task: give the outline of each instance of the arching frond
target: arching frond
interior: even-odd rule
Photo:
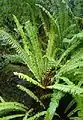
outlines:
[[[15,73],[13,74],[18,76],[18,77],[28,81],[29,82],[33,83],[33,84],[38,86],[44,89],[45,89],[44,86],[43,86],[38,82],[30,77],[22,73],[13,72]]]
[[[36,78],[39,78],[39,75],[36,63],[35,58],[35,57],[32,53],[32,52],[27,49],[27,52],[22,48],[18,41],[14,39],[11,35],[3,30],[0,30],[0,34],[2,37],[2,39],[4,39],[8,40],[9,44],[10,44],[14,47],[16,51],[20,58],[21,56],[22,60],[23,62],[24,60],[24,62],[29,68],[32,72]]]
[[[82,88],[78,86],[73,84],[71,85],[67,85],[59,84],[55,83],[55,84],[51,86],[47,86],[47,88],[52,89],[54,89],[59,90],[64,92],[68,92],[72,94],[78,94],[78,95],[83,93],[83,88]]]
[[[79,96],[75,96],[77,104],[77,109],[79,110],[78,113],[78,120],[82,120],[83,118],[83,94]]]
[[[35,120],[35,119],[45,115],[46,113],[46,111],[41,111],[43,112],[40,112],[29,118],[26,120]]]
[[[52,96],[50,104],[48,108],[45,116],[45,120],[52,120],[55,114],[56,108],[58,107],[60,99],[62,98],[63,94],[63,93],[56,90],[54,90]]]
[[[15,114],[17,115],[12,115],[0,118],[0,120],[8,120],[16,118],[22,117],[26,114]]]
[[[14,111],[20,111],[25,112],[29,109],[23,105],[23,104],[15,102],[3,102],[1,103],[0,104],[0,116],[5,113],[8,113]]]
[[[25,92],[37,102],[39,102],[41,106],[45,107],[44,106],[43,104],[36,95],[30,90],[26,88],[21,85],[17,85],[17,87],[21,90]]]

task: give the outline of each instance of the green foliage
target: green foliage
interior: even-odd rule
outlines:
[[[79,95],[81,96],[76,96],[77,106],[78,111],[79,109],[78,114],[78,120],[82,120],[83,118],[83,108],[82,110],[83,106],[83,95]]]
[[[51,89],[55,89],[60,90],[64,92],[68,92],[72,94],[82,94],[83,92],[83,88],[81,88],[77,86],[73,85],[75,84],[71,85],[64,85],[55,83],[53,86],[47,86],[47,88]]]
[[[9,120],[15,118],[17,119],[19,117],[23,117],[25,115],[23,114],[18,114],[16,115],[12,115],[0,118],[0,120]]]
[[[24,106],[19,104],[20,103],[15,103],[15,104],[11,102],[8,103],[4,102],[1,98],[2,103],[1,104],[5,103],[3,109],[1,105],[0,111],[1,110],[5,111],[6,110],[4,109],[13,111],[13,109],[20,110],[26,112],[23,119],[26,120],[33,120],[37,119],[41,116],[45,115],[44,119],[47,120],[52,120],[55,115],[56,110],[59,105],[59,102],[65,93],[67,93],[72,94],[75,98],[77,94],[80,100],[81,99],[81,94],[83,94],[83,88],[78,86],[80,85],[79,84],[80,78],[82,82],[83,80],[83,50],[82,45],[81,45],[83,41],[83,30],[79,30],[77,26],[77,24],[75,20],[75,17],[72,12],[67,3],[67,1],[63,0],[57,0],[56,3],[58,6],[57,11],[59,12],[52,13],[46,9],[46,8],[39,4],[36,4],[37,9],[40,11],[40,18],[44,23],[43,25],[45,33],[43,34],[48,38],[46,39],[48,42],[43,53],[43,49],[39,38],[38,31],[39,30],[36,22],[34,14],[32,13],[33,20],[29,19],[25,24],[24,29],[23,27],[19,22],[15,15],[13,15],[14,20],[16,24],[18,33],[19,33],[22,39],[22,40],[21,44],[17,39],[7,32],[3,30],[0,30],[0,39],[9,41],[9,45],[13,47],[15,51],[15,55],[9,54],[4,56],[12,62],[19,62],[23,64],[27,65],[30,71],[33,75],[33,77],[25,74],[21,73],[14,72],[14,75],[16,75],[20,78],[34,85],[38,88],[38,92],[40,92],[37,98],[37,95],[26,87],[25,87],[21,85],[17,85],[18,88],[24,92],[25,92],[37,102],[39,102],[42,107],[43,105],[42,111],[44,112],[38,111],[40,112],[34,115],[32,113],[30,117],[28,112]],[[43,97],[44,95],[44,91],[48,92],[48,89],[51,95],[51,99],[47,111],[44,111],[44,106],[42,100],[40,100],[42,94]],[[82,112],[83,114],[82,105],[82,100],[78,101],[77,102],[77,106],[79,110],[78,114],[79,120],[83,120]],[[6,118],[1,118],[4,119],[11,119],[17,117],[19,117],[19,115],[14,115],[16,116],[11,115],[13,116],[6,116]],[[68,114],[68,117],[72,116],[72,113],[77,111],[77,108],[76,108]],[[45,16],[46,14],[49,24],[49,26],[45,21]],[[74,82],[74,78],[75,80],[77,78],[79,73],[80,75],[79,80]],[[42,15],[45,14],[44,16]]]
[[[80,17],[81,16],[82,18],[83,14],[83,4],[82,0],[79,0],[79,2],[76,0],[74,2],[74,6],[73,11],[75,15]]]
[[[0,101],[0,119],[3,120],[7,120],[18,117],[22,117],[26,114],[23,113],[27,113],[25,112],[29,109],[23,105],[23,104],[15,102],[7,102],[3,101],[2,104]],[[22,112],[22,113],[14,115],[7,116],[8,112],[9,113],[13,111],[18,111]],[[2,115],[6,115],[6,117],[5,117]],[[2,118],[2,116],[3,116],[3,117]]]
[[[18,77],[28,81],[34,84],[35,85],[36,85],[44,89],[44,86],[43,86],[38,82],[30,77],[21,73],[18,73],[14,72],[14,75],[17,75]]]
[[[12,0],[14,1],[8,0],[9,1],[4,0],[0,0],[0,12],[1,10],[0,19],[0,26],[2,26],[6,27],[6,25],[8,29],[9,28],[11,30],[13,30],[14,24],[13,17],[12,19],[12,14],[14,14],[19,18],[21,23],[23,24],[28,20],[26,19],[30,19],[31,15],[29,14],[31,13],[27,11],[30,11],[30,8],[27,4],[27,2],[31,4],[33,7],[34,9],[35,0],[31,0],[33,1],[31,2],[28,0],[19,0],[21,1],[17,0]],[[37,16],[37,13],[36,14]]]
[[[35,120],[35,119],[40,117],[41,116],[45,115],[46,113],[46,111],[41,111],[43,112],[40,112],[29,118],[26,120]]]
[[[50,104],[45,117],[45,120],[52,120],[55,114],[56,108],[58,107],[59,103],[59,101],[63,95],[63,93],[56,90],[54,90],[52,96]]]
[[[15,109],[16,110],[26,111],[27,107],[26,107],[23,105],[19,103],[13,102],[4,102],[0,103],[0,112],[1,110],[0,114],[1,114],[6,111],[9,112],[7,111],[11,111]],[[3,110],[4,110],[4,111],[3,112]]]
[[[43,104],[39,99],[33,92],[26,88],[21,85],[17,85],[18,88],[25,92],[37,102],[39,102],[41,106],[45,107],[44,106]]]

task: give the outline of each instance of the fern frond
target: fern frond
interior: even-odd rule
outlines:
[[[14,20],[17,26],[18,30],[19,31],[21,36],[23,40],[24,49],[26,49],[28,40],[27,39],[24,32],[23,31],[22,27],[19,22],[15,15],[13,15]]]
[[[49,17],[51,20],[55,25],[57,29],[60,40],[61,38],[60,33],[60,29],[58,24],[57,21],[57,19],[56,21],[52,15],[51,15],[49,11],[45,9],[42,5],[38,4],[35,5],[37,6],[43,10]]]
[[[28,32],[28,34],[32,44],[32,48],[34,49],[34,54],[36,55],[32,55],[29,49],[30,49],[31,45],[30,46],[30,42],[27,38],[22,28],[22,27],[16,17],[16,16],[13,15],[15,21],[18,29],[22,37],[23,41],[24,49],[28,55],[29,59],[31,55],[32,56],[30,60],[28,61],[30,62],[32,58],[34,63],[34,61],[35,61],[35,65],[37,70],[37,64],[40,65],[42,64],[43,66],[43,60],[42,63],[38,64],[42,59],[41,51],[39,45],[38,47],[39,44],[37,38],[37,34],[36,36],[37,32],[35,26],[33,28],[31,22],[29,25],[29,23],[28,21],[29,26],[28,24],[28,27],[26,22],[25,27]],[[41,69],[38,69],[37,72],[37,74],[40,70]],[[30,67],[31,65],[32,64],[33,64],[31,61]],[[34,60],[38,60],[36,61]],[[38,67],[40,68],[42,67]]]
[[[16,118],[14,119],[21,117],[22,117],[26,114],[15,114],[17,115],[12,115],[0,118],[0,120],[8,120],[13,119]]]
[[[33,84],[38,86],[44,89],[46,88],[40,84],[40,83],[28,76],[22,73],[13,72],[15,73],[13,74],[18,76],[18,77],[28,81],[29,82],[33,83]]]
[[[53,52],[55,44],[55,33],[52,23],[50,26],[50,30],[48,36],[49,38],[46,52],[46,56],[49,58],[53,57]]]
[[[44,70],[44,65],[42,57],[42,53],[40,45],[38,39],[37,33],[37,29],[36,25],[31,25],[33,24],[29,21],[25,23],[25,28],[27,32],[27,34],[30,40],[32,49],[32,52],[34,52],[34,55],[36,62],[35,64],[37,64],[37,68],[40,76],[40,78]]]
[[[70,117],[70,120],[78,120],[78,117]]]
[[[80,67],[78,68],[83,67],[83,61],[80,60],[76,61],[72,59],[72,60],[66,62],[66,64],[64,64],[58,73],[57,77],[58,76],[61,75],[63,73],[69,72],[69,71],[77,69],[78,67]]]
[[[67,113],[70,108],[77,102],[73,99],[68,105],[65,110],[64,113]]]
[[[77,104],[77,109],[79,110],[78,113],[78,120],[83,120],[83,93],[82,95],[76,96],[75,96]]]
[[[33,108],[31,108],[25,115],[23,119],[24,120],[26,120],[31,112],[33,111]]]
[[[56,75],[57,80],[58,79],[62,79],[63,81],[69,85],[70,85],[74,84],[67,78],[62,76],[63,77],[60,77]]]
[[[5,54],[4,56],[3,54],[3,58],[4,58],[11,62],[12,63],[21,63],[25,64],[25,63],[21,57],[22,56],[20,56],[17,54],[12,55],[10,54]]]
[[[0,115],[2,115],[2,114],[14,111],[21,111],[25,112],[29,109],[23,105],[23,104],[15,102],[3,102],[1,103],[0,104]]]
[[[43,27],[45,32],[45,35],[48,36],[48,32],[46,24],[43,16],[41,10],[39,15],[42,22]]]
[[[83,31],[82,31],[79,33],[74,35],[72,39],[70,40],[73,41],[75,41],[75,43],[73,42],[74,43],[71,42],[72,44],[62,55],[58,61],[57,65],[59,65],[63,58],[66,56],[75,48],[82,42],[83,36]]]
[[[40,97],[41,100],[44,99],[52,97],[51,96],[50,92],[49,94],[44,95]]]
[[[64,30],[62,34],[63,34],[63,38],[65,38],[71,31],[75,30],[76,26],[76,24],[71,24],[70,26],[65,29],[67,30]],[[75,32],[74,34],[76,34]],[[67,40],[67,42],[68,42],[68,41]]]
[[[3,41],[4,39],[8,40],[9,44],[13,46],[18,54],[22,59],[24,62],[29,68],[32,72],[36,78],[39,78],[38,72],[35,59],[33,54],[31,53],[32,52],[27,49],[26,53],[25,51],[17,41],[9,34],[3,30],[0,30],[0,36],[1,34]]]
[[[76,108],[72,110],[70,110],[72,111],[68,113],[67,117],[69,118],[77,112],[80,110]]]
[[[57,106],[58,107],[60,99],[62,98],[63,94],[62,92],[55,90],[54,89],[52,96],[50,104],[48,108],[45,116],[45,120],[52,120],[54,116]]]
[[[59,84],[55,83],[55,84],[51,86],[47,86],[47,88],[52,89],[54,89],[59,90],[64,92],[68,92],[72,94],[78,94],[78,95],[83,93],[83,88],[82,88],[78,86],[73,84],[74,85],[67,85]]]
[[[11,45],[15,48],[16,52],[18,53],[21,58],[22,56],[22,58],[25,63],[26,64],[28,60],[27,59],[25,56],[25,52],[24,51],[18,42],[9,34],[3,30],[0,30],[0,36],[4,37],[2,38],[3,40],[6,39],[9,43]]]
[[[29,114],[27,113],[26,113],[23,119],[24,120],[26,120]]]
[[[42,5],[38,4],[35,5],[37,6],[43,10],[49,17],[55,24],[58,28],[58,24],[57,24],[55,19],[53,17],[48,10],[45,9]]]
[[[26,120],[35,120],[37,118],[38,119],[40,117],[45,115],[46,113],[46,111],[41,111],[43,112],[40,112],[29,118]]]
[[[43,104],[36,95],[30,90],[26,88],[21,85],[17,85],[17,87],[21,90],[25,92],[37,102],[39,102],[41,106],[45,107],[44,106]]]

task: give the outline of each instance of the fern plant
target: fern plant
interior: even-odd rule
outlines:
[[[1,99],[0,106],[0,120],[9,120],[15,118],[21,117],[25,116],[26,111],[27,113],[28,108],[23,105],[23,104],[15,102],[5,102],[1,96],[1,98],[0,101]],[[13,115],[12,111],[14,111],[21,112]],[[8,115],[8,116],[6,115],[10,113],[10,111],[12,115]]]
[[[38,29],[36,24],[35,21],[30,22],[30,20],[25,23],[25,27],[23,31],[22,27],[17,19],[15,15],[13,15],[14,20],[17,26],[17,28],[21,36],[22,40],[22,44],[21,44],[10,35],[10,34],[3,30],[0,30],[0,36],[2,36],[2,39],[7,39],[10,45],[12,45],[15,49],[17,53],[14,59],[18,58],[22,63],[26,65],[34,76],[34,77],[26,75],[22,73],[13,72],[15,73],[13,74],[18,76],[18,77],[31,83],[38,87],[39,92],[41,91],[42,93],[40,96],[38,93],[38,96],[30,90],[21,85],[17,85],[17,87],[21,90],[25,92],[30,96],[37,102],[39,102],[41,107],[43,107],[43,112],[39,111],[39,113],[31,116],[31,117],[26,113],[25,117],[23,118],[26,120],[34,120],[39,117],[45,115],[44,120],[52,120],[53,118],[56,114],[56,109],[59,105],[60,100],[67,92],[73,95],[73,96],[77,95],[80,96],[83,92],[83,88],[79,86],[80,77],[77,75],[80,75],[83,79],[82,74],[83,72],[81,72],[83,69],[83,49],[81,45],[82,44],[83,36],[83,31],[81,31],[77,30],[77,26],[75,22],[72,21],[74,20],[70,20],[69,13],[71,17],[73,15],[72,14],[66,2],[65,1],[61,1],[61,8],[56,16],[50,14],[50,12],[46,10],[42,5],[36,4],[37,7],[39,7],[41,14],[40,18],[41,17],[42,17],[42,13],[41,10],[47,14],[49,18],[50,24],[49,22],[49,27],[47,30],[47,24],[45,23],[43,18],[41,18],[43,20],[44,24],[44,28],[46,35],[48,39],[48,43],[44,53],[42,52],[41,43],[39,40],[38,35]],[[43,91],[46,91],[46,96],[48,90],[50,91],[51,95],[51,100],[48,108],[45,112],[46,107],[43,102],[41,98],[42,94],[43,97],[45,95]],[[65,7],[63,14],[61,11],[64,5]],[[75,80],[78,76],[79,79],[75,81]],[[64,12],[66,8],[67,12]],[[81,113],[81,109],[79,109],[80,111]],[[10,59],[12,56],[11,54]]]

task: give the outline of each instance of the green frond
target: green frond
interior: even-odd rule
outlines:
[[[77,109],[79,110],[78,113],[78,120],[83,120],[83,94],[79,96],[75,96],[77,104]]]
[[[58,26],[55,19],[53,17],[48,10],[45,9],[42,5],[38,4],[35,5],[37,6],[43,10],[49,17],[52,21],[55,21],[53,22],[57,25],[55,26]]]
[[[64,30],[62,34],[64,39],[66,35],[67,37],[69,33],[70,34],[72,30],[73,32],[76,28],[77,27],[76,24],[72,24]],[[76,34],[75,31],[74,34]],[[67,42],[69,42],[68,40]]]
[[[14,111],[19,111],[26,112],[28,108],[23,105],[23,104],[15,102],[4,102],[0,103],[0,115],[2,115],[2,114]]]
[[[74,84],[67,78],[62,76],[63,77],[60,77],[56,75],[55,75],[57,79],[61,80],[60,79],[62,80],[69,85],[70,85]]]
[[[22,49],[20,45],[10,34],[3,30],[0,30],[0,37],[1,35],[3,40],[7,40],[9,43],[9,44],[13,46],[19,54],[20,54],[20,53]]]
[[[21,46],[18,41],[14,39],[11,35],[3,30],[0,30],[0,36],[2,36],[2,39],[6,40],[5,39],[10,43],[8,44],[12,45],[14,47],[16,51],[19,56],[20,57],[21,57],[24,62],[29,68],[36,78],[39,78],[38,70],[37,69],[36,62],[34,57],[34,53],[33,55],[32,52],[27,49],[27,51],[24,50]]]
[[[72,39],[71,40],[71,46],[69,47],[68,48],[62,55],[58,61],[57,65],[61,64],[60,63],[64,58],[66,56],[75,48],[82,42],[83,36],[83,31],[82,31],[79,33],[74,35]]]
[[[83,36],[83,31],[80,31],[80,32],[76,34],[77,33],[73,34],[73,35],[71,39],[66,39],[66,43],[67,42],[70,44],[68,45],[73,45],[71,44],[76,43],[76,41],[80,40],[78,41],[82,42]],[[64,40],[63,41],[64,43]]]
[[[45,107],[44,106],[43,104],[36,95],[30,90],[26,88],[21,85],[17,85],[17,87],[21,90],[25,92],[37,102],[39,102],[41,106]]]
[[[76,59],[76,57],[73,57],[62,66],[60,70],[57,74],[59,74],[57,76],[61,75],[62,73],[66,73],[72,70],[74,70],[78,68],[79,66],[79,68],[82,67],[83,67],[83,58],[82,54],[78,54],[77,52],[76,56],[79,55]]]
[[[50,14],[50,12],[45,9],[42,5],[38,4],[35,5],[37,6],[43,10],[50,18],[54,20],[53,16]]]
[[[45,55],[44,56],[46,68],[47,70],[53,67],[53,65],[54,67],[56,63],[55,58],[56,49],[56,45],[55,38],[56,40],[55,33],[54,26],[51,22],[50,24],[50,29],[48,33],[48,42]],[[45,59],[45,57],[46,57],[46,58]]]
[[[40,117],[45,115],[46,113],[46,111],[41,111],[43,112],[40,112],[29,118],[26,120],[35,120],[37,118],[38,119]]]
[[[50,28],[50,30],[48,34],[48,38],[49,36],[48,40],[49,38],[47,46],[46,55],[48,58],[52,58],[53,57],[53,53],[55,44],[55,33],[53,25],[51,23]]]
[[[43,59],[42,52],[38,38],[37,32],[37,28],[36,25],[33,24],[32,26],[32,23],[29,21],[25,23],[25,28],[27,33],[27,37],[28,36],[31,43],[32,53],[34,54],[35,62],[36,60],[35,64],[37,64],[37,67],[40,78],[41,77],[44,70],[44,64]]]
[[[52,97],[51,96],[50,92],[49,94],[44,95],[40,97],[41,100],[44,99]]]
[[[70,110],[72,111],[68,113],[67,117],[69,118],[75,114],[77,112],[78,112],[79,109],[75,108],[76,109]]]
[[[30,77],[22,73],[20,73],[14,72],[14,75],[16,75],[20,78],[24,80],[27,80],[29,82],[33,83],[33,84],[38,86],[44,89],[45,89],[44,86],[43,86],[38,82]]]
[[[49,11],[45,9],[42,5],[38,4],[35,5],[37,6],[43,10],[49,17],[53,23],[54,23],[56,27],[58,32],[59,38],[62,37],[60,35],[60,31],[59,26],[57,22],[54,18],[50,13]]]
[[[22,117],[26,114],[15,114],[17,115],[12,115],[0,118],[0,120],[9,120],[15,118],[15,119],[21,117]]]
[[[23,40],[24,49],[26,49],[28,40],[27,39],[24,32],[23,31],[22,27],[19,22],[15,15],[13,15],[14,20],[17,26],[19,32]]]
[[[28,60],[29,58],[28,62],[29,61],[28,65],[30,62],[30,68],[31,66],[35,61],[35,63],[34,68],[36,65],[36,69],[32,71],[34,71],[37,70],[36,75],[38,73],[40,77],[41,75],[39,74],[42,74],[40,70],[41,67],[38,66],[42,64],[43,65],[42,55],[41,52],[38,41],[37,35],[37,31],[35,26],[32,26],[32,23],[28,22],[28,25],[26,21],[25,26],[25,28],[28,34],[28,38],[29,37],[31,41],[30,40],[29,42],[29,40],[26,36],[22,28],[22,27],[16,17],[16,16],[13,15],[15,21],[18,29],[22,37],[23,41],[24,49],[28,55]],[[29,49],[31,48],[29,47],[32,47],[34,51],[34,55],[31,53]],[[41,62],[41,63],[38,62],[42,61]],[[30,43],[30,42],[31,42],[31,46]]]
[[[27,113],[26,113],[23,119],[23,120],[27,120],[27,118],[29,114]]]
[[[54,89],[52,96],[50,104],[48,108],[45,116],[45,120],[52,120],[55,114],[56,109],[59,105],[59,102],[63,95],[63,93],[59,91],[55,90]]]
[[[83,93],[83,88],[82,88],[78,86],[73,84],[71,85],[67,85],[59,84],[55,83],[55,84],[51,86],[47,86],[47,88],[52,89],[54,89],[59,90],[64,92],[68,92],[72,94],[78,94],[78,95]]]
[[[11,62],[12,63],[21,63],[25,64],[25,63],[22,58],[22,57],[17,54],[12,55],[10,54],[7,54],[3,55],[3,57],[4,58]]]
[[[64,113],[67,113],[70,108],[77,102],[73,99],[68,105],[65,110]]]
[[[42,14],[42,13],[41,11],[39,15],[42,22],[43,27],[45,32],[45,35],[48,36],[48,31],[47,26],[45,22],[44,17]]]
[[[8,33],[3,30],[0,30],[0,36],[2,36],[2,39],[6,40],[5,39],[10,43],[8,44],[12,45],[15,49],[17,53],[18,53],[21,58],[22,56],[22,58],[26,65],[27,61],[27,60],[25,56],[23,55],[25,54],[24,51],[19,43]]]
[[[31,108],[25,115],[23,118],[23,120],[27,120],[27,119],[29,115],[33,110],[33,108]]]
[[[78,120],[78,117],[70,117],[70,120]]]

